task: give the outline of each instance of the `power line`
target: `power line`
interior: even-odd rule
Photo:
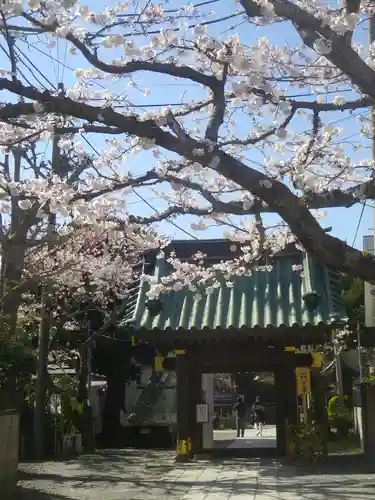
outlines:
[[[19,58],[20,62],[27,68],[37,81],[37,82],[47,90],[48,90],[46,86],[41,83],[33,73],[33,72],[28,66],[22,59],[22,57],[26,59],[31,66],[33,70],[34,70],[50,85],[56,90],[58,85],[54,85],[34,63],[18,46],[15,46],[15,51],[19,53],[18,58]]]
[[[177,224],[169,219],[166,219],[167,222],[188,236],[196,240],[200,239],[198,238],[194,235],[183,228],[181,227]],[[131,188],[133,193],[143,202],[156,213],[158,213],[158,210],[147,200],[141,195],[133,188]],[[100,156],[100,154],[98,151],[86,137],[82,134],[80,134],[82,138],[97,155]]]
[[[200,238],[198,238],[194,235],[186,230],[179,226],[175,223],[169,219],[166,219],[166,221],[193,239],[197,240]],[[133,188],[132,187],[132,191],[148,206],[157,213],[159,211],[154,207],[142,196]]]
[[[352,246],[354,246],[356,241],[359,230],[362,220],[364,212],[364,210],[366,205],[367,204],[363,203],[360,215],[356,229],[355,234],[353,240]]]

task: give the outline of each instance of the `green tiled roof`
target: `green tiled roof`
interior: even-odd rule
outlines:
[[[146,282],[141,283],[137,300],[132,310],[128,312],[122,323],[130,325],[135,329],[158,330],[223,329],[236,328],[299,327],[329,325],[345,321],[345,312],[341,299],[341,288],[338,275],[315,262],[307,255],[298,254],[293,256],[277,258],[271,271],[253,270],[251,277],[242,276],[232,279],[233,286],[229,288],[224,280],[219,286],[213,288],[213,293],[202,293],[200,299],[196,300],[194,293],[186,289],[167,293],[161,297],[162,307],[160,312],[156,315],[151,312],[147,306],[147,296],[148,286]],[[164,257],[158,257],[153,277],[158,280],[168,274],[168,267]],[[317,306],[313,311],[307,305],[306,294],[316,294],[319,298]],[[293,269],[294,265],[303,263],[302,278],[301,273]]]

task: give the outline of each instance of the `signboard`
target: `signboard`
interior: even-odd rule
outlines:
[[[208,423],[209,421],[209,405],[207,404],[197,404],[196,407],[196,419],[197,423]]]
[[[172,424],[176,424],[177,422],[177,413],[173,412],[175,413],[171,413],[170,416],[170,423]]]
[[[322,364],[322,354],[319,352],[313,352],[312,354],[313,362],[312,367],[315,368],[321,368]]]
[[[155,372],[162,372],[164,369],[164,357],[156,356],[155,359],[154,364]]]
[[[297,395],[302,395],[311,393],[311,377],[310,373],[311,373],[309,368],[299,367],[297,368],[296,368],[297,390]]]
[[[51,413],[55,415],[63,413],[62,412],[62,399],[61,394],[52,394],[50,398],[50,405],[49,403]]]

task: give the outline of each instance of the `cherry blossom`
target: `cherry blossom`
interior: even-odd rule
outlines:
[[[113,230],[113,222],[136,235],[138,230],[167,232],[171,227],[203,236],[213,225],[217,234],[240,244],[240,253],[229,265],[213,267],[209,273],[197,264],[177,268],[177,260],[170,261],[176,276],[161,288],[178,287],[202,281],[213,283],[219,274],[229,277],[259,264],[264,254],[272,255],[293,238],[323,262],[363,277],[375,276],[375,265],[371,258],[328,235],[314,210],[332,206],[347,207],[374,197],[373,161],[368,152],[372,134],[369,109],[375,99],[373,46],[360,45],[363,24],[375,11],[373,2],[364,0],[355,11],[329,1],[242,0],[236,3],[220,2],[220,14],[211,10],[216,5],[206,1],[200,4],[111,2],[101,8],[91,2],[68,0],[28,1],[8,0],[2,4],[3,40],[9,54],[0,72],[0,84],[5,100],[0,109],[0,143],[4,157],[16,150],[23,151],[20,175],[7,176],[6,160],[0,178],[0,211],[6,231],[14,200],[23,217],[35,215],[34,228],[47,223],[53,213],[58,228],[83,227],[93,239],[96,231]],[[60,153],[59,165],[46,158],[38,170],[30,166],[29,150],[37,156],[58,146]],[[98,269],[98,282],[117,282],[115,267],[107,265],[105,278],[99,272],[105,262],[99,259],[93,268]],[[276,44],[266,37],[270,29],[281,29],[292,40]],[[47,62],[57,68],[60,81],[54,82],[40,68]],[[68,270],[65,275],[68,282],[76,274]],[[268,218],[269,213],[278,214],[277,222]],[[360,135],[353,138],[353,125]],[[73,260],[61,254],[61,260]]]

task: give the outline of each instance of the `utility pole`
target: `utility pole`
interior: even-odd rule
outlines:
[[[372,143],[372,160],[375,161],[375,104],[371,108],[371,117]],[[375,13],[370,17],[369,26],[369,39],[370,47],[375,41]],[[374,208],[374,230],[373,228],[374,236],[374,244],[373,248],[375,249],[375,206]],[[375,297],[373,297],[373,302],[375,302]],[[373,319],[374,323],[375,323],[375,318]]]
[[[336,376],[337,386],[337,391],[339,399],[339,405],[341,409],[345,409],[345,404],[344,391],[342,373],[342,355],[341,348],[338,344],[337,338],[336,336],[337,332],[335,332],[333,341],[333,345],[335,361]]]
[[[360,326],[358,323],[356,328],[357,330],[357,343],[358,355],[359,375],[360,382],[362,385],[363,379],[363,369],[361,351],[361,341],[360,330]]]
[[[45,452],[45,428],[46,396],[48,388],[48,361],[51,319],[51,282],[48,275],[41,287],[41,315],[39,328],[38,345],[38,361],[35,392],[34,436],[36,458],[43,459]],[[47,237],[49,251],[51,249],[55,230],[56,218],[55,214],[50,213],[48,217]],[[59,160],[60,151],[58,145],[58,138],[54,137],[52,155],[52,165]]]
[[[83,447],[85,451],[92,451],[94,447],[92,414],[91,401],[91,383],[92,379],[91,375],[92,367],[92,360],[91,343],[89,340],[91,333],[91,324],[89,316],[91,307],[90,300],[85,305],[86,309],[83,327],[86,333],[84,343],[80,348],[80,368],[79,377],[78,400],[83,406],[83,417],[81,421],[80,429],[83,441]]]
[[[375,327],[375,285],[365,281],[364,286],[365,312],[365,325],[368,327]],[[363,241],[363,251],[375,256],[375,207],[374,205],[373,220],[373,232],[372,236],[364,236]],[[375,161],[375,104],[370,109],[371,139],[372,160]],[[372,44],[375,42],[375,14],[369,18],[369,53]]]
[[[51,309],[52,305],[51,296],[51,280],[47,275],[46,280],[42,285],[41,296],[41,315],[39,328],[38,349],[38,361],[35,390],[34,434],[35,453],[36,457],[40,459],[44,458],[45,451],[45,436],[46,424],[45,419],[47,398],[48,382],[48,360],[50,336],[51,316]],[[59,142],[60,137],[55,134],[53,141],[51,164],[52,173],[56,172],[60,166],[61,153]],[[53,240],[56,227],[56,215],[51,212],[48,216],[47,235],[48,247],[50,251],[53,246]],[[64,92],[63,84],[59,84],[59,88],[60,94]]]
[[[375,284],[364,283],[365,301],[365,322],[367,327],[375,327]],[[370,107],[371,125],[371,142],[372,160],[375,161],[375,105]],[[374,223],[372,241],[366,241],[366,248],[364,243],[364,251],[367,251],[375,256],[375,204],[374,206],[373,225]],[[370,47],[375,41],[375,13],[369,18],[369,43]]]
[[[371,283],[365,282],[364,285],[364,294],[365,316],[365,323],[366,327],[375,327],[375,285]],[[375,207],[374,205],[373,224],[373,234],[370,236],[364,236],[363,241],[363,251],[371,255],[375,255]],[[375,104],[370,109],[371,131],[371,142],[372,158],[375,162]],[[369,49],[371,44],[375,42],[375,14],[369,19]]]

